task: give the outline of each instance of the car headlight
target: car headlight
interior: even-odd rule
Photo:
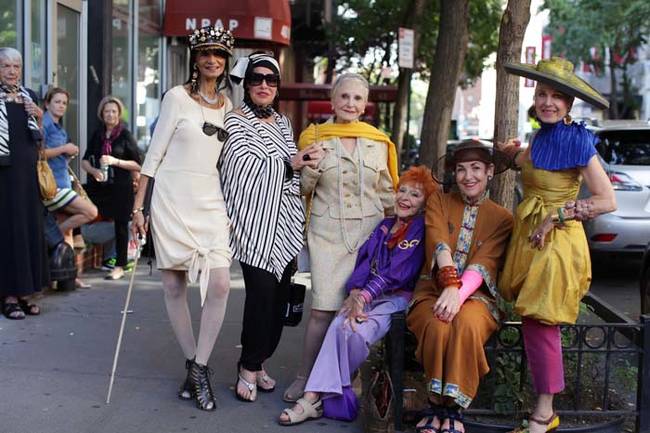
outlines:
[[[613,189],[617,191],[643,191],[643,186],[637,182],[628,175],[624,173],[620,172],[609,172],[609,179],[612,184]]]

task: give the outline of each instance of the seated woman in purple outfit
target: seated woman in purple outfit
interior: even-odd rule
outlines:
[[[347,298],[337,316],[330,325],[317,358],[307,381],[304,394],[291,409],[285,409],[278,420],[281,425],[294,425],[323,415],[323,400],[332,399],[328,402],[332,408],[351,400],[356,403],[356,398],[350,387],[353,373],[367,358],[370,346],[383,337],[389,331],[391,314],[406,309],[424,260],[424,219],[422,211],[428,197],[436,188],[429,170],[422,166],[409,168],[401,177],[395,197],[395,215],[385,218],[375,229],[359,251],[354,270],[346,284]]]

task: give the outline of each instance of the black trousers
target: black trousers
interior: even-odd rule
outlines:
[[[239,364],[248,371],[260,371],[264,361],[272,356],[279,343],[283,329],[283,321],[286,305],[289,295],[289,287],[293,267],[291,263],[285,268],[282,278],[279,282],[273,274],[260,268],[251,266],[240,262],[244,277],[246,296],[244,308],[243,323],[241,338],[242,350]]]
[[[129,238],[128,227],[129,220],[114,220],[115,236],[116,258],[116,266],[123,267],[127,265],[128,259],[128,242]]]

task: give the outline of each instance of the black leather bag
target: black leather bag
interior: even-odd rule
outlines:
[[[306,288],[304,285],[295,283],[292,282],[289,286],[289,294],[284,317],[284,325],[293,327],[298,326],[302,318]]]

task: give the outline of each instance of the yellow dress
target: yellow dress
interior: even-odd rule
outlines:
[[[502,297],[508,301],[515,301],[514,310],[517,314],[551,325],[558,324],[575,323],[579,312],[580,299],[587,293],[591,280],[591,266],[587,240],[581,221],[567,221],[565,228],[555,228],[547,236],[544,248],[540,250],[532,247],[528,238],[549,212],[554,212],[568,201],[576,199],[581,182],[581,177],[578,169],[551,171],[535,168],[529,159],[522,165],[522,178],[524,189],[524,199],[517,208],[513,232],[507,252],[504,269],[500,276],[499,285]]]

